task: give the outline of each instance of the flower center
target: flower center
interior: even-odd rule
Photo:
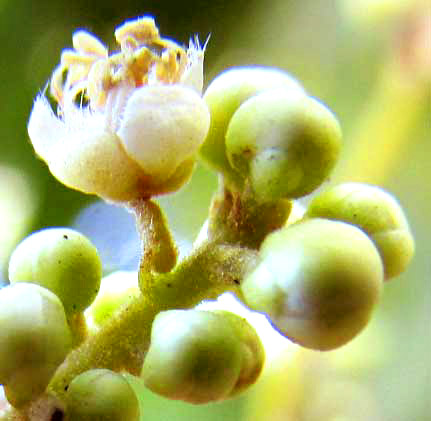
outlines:
[[[77,31],[73,37],[73,49],[66,49],[62,53],[60,65],[54,70],[50,83],[50,92],[61,108],[69,101],[79,102],[81,106],[87,102],[93,109],[104,109],[109,91],[121,84],[126,84],[131,87],[139,87],[143,85],[154,83],[172,84],[179,82],[189,63],[189,58],[186,51],[174,41],[160,37],[159,31],[152,17],[144,17],[127,22],[116,29],[115,34],[116,41],[120,46],[120,50],[109,55],[107,49],[96,37],[85,31]]]

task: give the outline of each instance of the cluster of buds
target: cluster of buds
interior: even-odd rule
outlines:
[[[140,419],[140,407],[132,382],[141,380],[147,388],[165,397],[196,404],[219,401],[236,396],[255,382],[262,371],[265,357],[263,346],[254,328],[239,316],[226,311],[204,311],[193,308],[203,300],[215,298],[225,291],[233,291],[252,310],[264,313],[281,334],[307,349],[330,350],[348,343],[367,325],[383,291],[384,282],[404,272],[414,253],[414,241],[402,208],[393,197],[378,187],[357,183],[345,183],[316,194],[303,214],[295,216],[296,200],[316,190],[328,178],[338,159],[341,147],[341,129],[334,113],[285,72],[270,68],[252,67],[227,70],[213,81],[202,98],[203,50],[195,40],[188,49],[160,36],[152,18],[146,17],[125,23],[114,32],[120,49],[111,53],[95,37],[82,30],[73,35],[73,50],[65,50],[50,82],[50,93],[59,106],[55,115],[44,94],[36,99],[28,127],[32,145],[57,179],[69,187],[129,206],[135,212],[144,247],[139,273],[118,272],[102,280],[102,265],[96,249],[83,235],[68,229],[45,229],[25,239],[12,254],[9,266],[10,285],[0,291],[0,380],[10,404],[24,411],[46,391],[58,398],[65,421]],[[189,179],[199,151],[200,158],[220,173],[221,188],[214,197],[204,238],[187,258],[176,266],[176,249],[159,206],[149,200],[153,196],[177,190]],[[121,370],[137,376],[131,383]]]

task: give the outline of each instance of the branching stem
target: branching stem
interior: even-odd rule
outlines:
[[[138,376],[149,345],[152,321],[159,312],[168,309],[190,308],[205,299],[213,299],[226,291],[238,291],[238,286],[245,275],[257,262],[257,253],[244,247],[214,243],[204,243],[185,259],[171,272],[161,273],[148,269],[156,267],[145,259],[141,265],[140,274],[140,283],[142,294],[121,310],[94,335],[89,337],[77,348],[71,352],[55,374],[48,388],[49,393],[62,400],[72,379],[80,373],[93,368],[106,368],[116,371],[125,371]],[[144,252],[144,256],[154,256],[154,254]],[[158,250],[163,250],[163,245]]]

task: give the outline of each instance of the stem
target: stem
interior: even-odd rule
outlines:
[[[89,338],[81,345],[70,353],[64,362],[57,370],[48,387],[49,391],[60,399],[64,396],[71,380],[79,374],[93,368],[106,368],[115,371],[127,371],[138,376],[143,360],[144,354],[148,346],[151,324],[158,310],[147,301],[143,296],[139,296],[101,328],[99,332]]]
[[[246,273],[256,265],[258,259],[257,252],[240,246],[212,243],[204,243],[190,256],[186,259],[171,273],[155,275],[147,272],[140,271],[140,287],[144,295],[162,310],[177,308],[187,308],[192,307],[202,301],[216,298],[224,292],[231,291],[240,294],[239,286]]]
[[[64,399],[70,382],[81,373],[94,368],[106,368],[117,372],[126,371],[134,375],[139,375],[150,341],[152,323],[158,312],[170,309],[184,309],[193,307],[206,299],[214,299],[227,290],[240,294],[239,286],[246,273],[254,268],[258,260],[257,252],[242,245],[238,238],[245,240],[247,231],[257,220],[264,230],[255,230],[252,242],[255,246],[268,231],[274,227],[274,223],[259,214],[263,207],[255,206],[252,212],[247,212],[247,208],[229,205],[235,201],[224,201],[236,218],[233,226],[241,228],[232,231],[228,229],[214,241],[204,243],[172,270],[168,272],[176,263],[177,251],[163,215],[158,205],[148,200],[141,200],[130,204],[136,216],[138,229],[141,233],[143,252],[139,274],[140,287],[143,294],[133,300],[124,308],[120,310],[95,334],[87,338],[70,353],[54,375],[47,389],[48,394],[45,399],[57,399],[61,403]],[[291,205],[283,202],[275,226],[284,223]],[[279,210],[279,205],[263,205],[264,209]],[[241,223],[242,218],[249,216],[245,223]],[[225,240],[232,240],[230,244],[222,244]]]
[[[231,191],[223,185],[223,180],[220,190],[213,198],[211,206],[208,230],[208,236],[211,241],[222,243],[236,244],[253,249],[258,249],[260,245],[267,235],[271,232],[282,227],[285,223],[291,211],[292,205],[291,201],[284,199],[275,202],[259,203],[254,199],[254,195],[246,185],[242,192],[235,191]]]
[[[85,317],[83,313],[79,312],[68,316],[67,321],[72,334],[72,338],[73,348],[79,345],[87,338],[88,332]]]
[[[158,205],[150,200],[137,200],[128,204],[130,208],[135,214],[137,227],[141,237],[142,245],[141,267],[143,264],[147,270],[162,273],[168,272],[175,266],[177,259],[178,251],[169,229],[166,219],[162,211]]]
[[[116,371],[126,371],[139,376],[145,354],[149,346],[151,327],[154,318],[160,311],[177,308],[189,308],[195,306],[204,299],[214,298],[226,291],[238,291],[238,287],[246,272],[257,263],[257,253],[241,247],[206,243],[195,251],[192,255],[179,264],[175,270],[167,274],[140,273],[141,283],[144,287],[144,295],[139,296],[104,325],[99,332],[89,338],[80,346],[71,352],[55,374],[47,390],[62,401],[71,380],[79,374],[93,368],[106,368]]]

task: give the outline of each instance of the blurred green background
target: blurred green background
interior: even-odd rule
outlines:
[[[94,33],[109,46],[113,47],[113,29],[126,19],[145,14],[154,15],[162,33],[185,44],[196,33],[203,41],[211,34],[206,54],[205,79],[207,83],[222,70],[235,65],[259,64],[283,68],[299,79],[310,93],[326,102],[339,117],[345,136],[343,155],[330,183],[348,180],[364,181],[381,185],[396,195],[406,210],[417,245],[416,257],[406,273],[386,286],[383,301],[371,324],[359,338],[340,350],[324,354],[298,350],[269,363],[263,379],[242,398],[221,404],[198,407],[166,401],[142,391],[145,420],[346,421],[427,421],[431,415],[431,246],[430,241],[431,181],[431,4],[421,0],[300,0],[166,1],[0,0],[0,37],[2,48],[0,67],[1,94],[0,105],[0,277],[6,280],[7,259],[14,245],[29,232],[48,226],[72,225],[81,210],[97,199],[64,188],[50,175],[45,165],[35,157],[27,136],[26,125],[34,97],[44,88],[63,48],[71,46],[71,33],[80,27]],[[205,218],[211,194],[216,185],[215,175],[200,167],[190,183],[180,194],[162,200],[179,236],[186,242],[193,240]],[[111,267],[116,255],[116,244],[110,242],[111,260],[105,264]]]

